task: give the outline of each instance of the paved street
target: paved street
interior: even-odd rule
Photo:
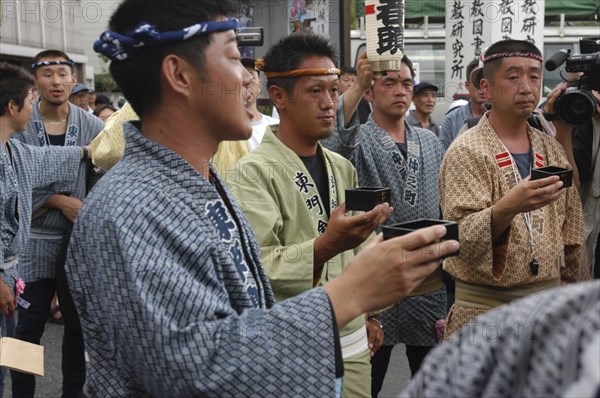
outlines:
[[[380,398],[389,398],[396,397],[401,390],[410,380],[410,371],[407,359],[405,353],[405,345],[398,345],[393,349],[388,370],[381,393],[379,395]]]
[[[45,377],[37,377],[36,397],[43,398],[59,398],[61,393],[61,388],[62,378],[60,366],[61,353],[60,348],[62,340],[63,326],[52,324],[47,324],[42,343],[45,348]],[[389,398],[397,396],[397,394],[408,381],[410,376],[408,365],[404,352],[404,346],[398,346],[393,350],[391,359],[390,366],[380,397],[383,398]],[[4,397],[12,398],[10,382],[10,378],[8,374],[5,380],[5,386]]]

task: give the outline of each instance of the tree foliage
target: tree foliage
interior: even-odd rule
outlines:
[[[119,86],[117,84],[112,78],[112,76],[108,73],[104,73],[100,74],[94,74],[95,82],[95,91],[100,92],[108,93],[109,92],[120,92]]]

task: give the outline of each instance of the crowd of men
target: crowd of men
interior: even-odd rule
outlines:
[[[366,53],[359,58],[356,69],[338,69],[336,53],[328,39],[313,34],[293,34],[276,42],[261,60],[241,59],[235,33],[238,21],[226,19],[235,9],[228,1],[126,0],[116,10],[95,49],[111,60],[110,71],[129,102],[105,123],[89,112],[68,54],[50,49],[35,56],[29,71],[0,63],[0,254],[0,329],[3,335],[39,344],[56,291],[65,325],[63,348],[63,396],[311,396],[376,397],[380,392],[394,345],[404,343],[413,379],[404,393],[413,396],[443,395],[447,385],[457,394],[479,396],[484,388],[504,396],[574,393],[599,387],[571,371],[541,382],[535,377],[539,364],[524,361],[518,338],[498,377],[488,366],[499,357],[488,353],[485,337],[474,352],[463,344],[484,333],[479,325],[531,316],[544,327],[557,314],[566,314],[577,338],[559,340],[556,345],[570,352],[581,370],[591,367],[581,348],[597,345],[600,284],[590,281],[595,254],[589,246],[598,240],[598,208],[599,154],[593,151],[583,179],[567,189],[557,175],[532,181],[531,169],[547,166],[578,168],[578,156],[559,121],[552,121],[557,139],[528,122],[540,102],[543,56],[532,43],[510,40],[494,43],[468,69],[469,104],[451,110],[439,126],[431,118],[439,88],[425,81],[415,86],[410,53],[403,56],[399,70],[373,75]],[[443,240],[447,228],[437,225],[384,241],[381,227],[424,218],[452,220],[459,223],[460,241]],[[345,190],[362,186],[391,188],[391,200],[363,213],[346,209]],[[35,376],[11,370],[13,397],[34,397]],[[260,113],[256,105],[262,75],[279,119]],[[573,138],[598,144],[600,105],[593,120]],[[532,345],[546,367],[564,368],[560,358],[548,354],[545,345]],[[109,170],[92,188],[90,159]],[[548,98],[543,115],[551,115],[562,85]],[[102,159],[100,139],[112,142],[110,162]],[[570,297],[540,309],[552,296]],[[1,368],[0,397],[6,370]],[[464,375],[457,370],[471,361]],[[474,117],[473,127],[460,131]],[[18,311],[17,327],[11,313]]]

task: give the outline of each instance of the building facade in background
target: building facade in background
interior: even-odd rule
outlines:
[[[110,15],[120,2],[116,0],[101,0],[97,1],[77,0],[0,0],[0,60],[27,66],[33,56],[44,49],[56,49],[66,52],[75,62],[78,81],[86,83],[90,88],[94,89],[94,73],[102,72],[102,63],[92,50],[93,42],[106,27]]]
[[[37,52],[51,48],[66,51],[77,64],[77,79],[94,89],[94,74],[107,73],[108,65],[92,49],[93,43],[107,27],[110,16],[122,0],[0,0],[0,60],[26,65]],[[282,37],[295,30],[310,31],[328,36],[340,53],[342,64],[352,65],[364,47],[364,29],[350,31],[350,25],[363,26],[358,22],[364,14],[364,0],[252,0],[239,3],[238,18],[243,26],[264,27],[264,47],[242,49],[244,56],[258,58],[263,56],[268,48]],[[600,6],[597,0],[547,0],[540,2],[529,0],[460,0],[464,32],[478,33],[478,8],[484,14],[490,9],[510,10],[524,18],[510,22],[508,11],[497,18],[497,29],[521,33],[527,13],[522,11],[524,6],[535,6],[540,15],[535,26],[527,25],[538,34],[542,31],[543,51],[545,58],[563,48],[569,48],[578,53],[578,37],[589,35],[598,35]],[[441,113],[452,99],[454,93],[464,90],[459,83],[453,84],[447,76],[446,66],[451,64],[454,51],[448,48],[447,38],[458,31],[455,26],[447,26],[447,13],[453,10],[446,0],[406,1],[404,40],[405,50],[413,62],[419,65],[419,78],[440,86],[438,107]],[[544,92],[546,93],[560,81],[559,71],[544,73]],[[473,53],[476,39],[462,45]],[[264,88],[260,98],[268,98]],[[464,60],[470,57],[465,50]]]

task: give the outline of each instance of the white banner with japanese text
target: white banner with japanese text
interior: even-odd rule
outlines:
[[[446,0],[446,44],[445,97],[451,99],[458,93],[467,93],[464,83],[468,78],[466,71],[467,66],[472,60],[477,58],[484,49],[495,42],[508,39],[527,40],[533,43],[543,52],[544,10],[545,0],[475,0],[471,1],[455,0]]]

